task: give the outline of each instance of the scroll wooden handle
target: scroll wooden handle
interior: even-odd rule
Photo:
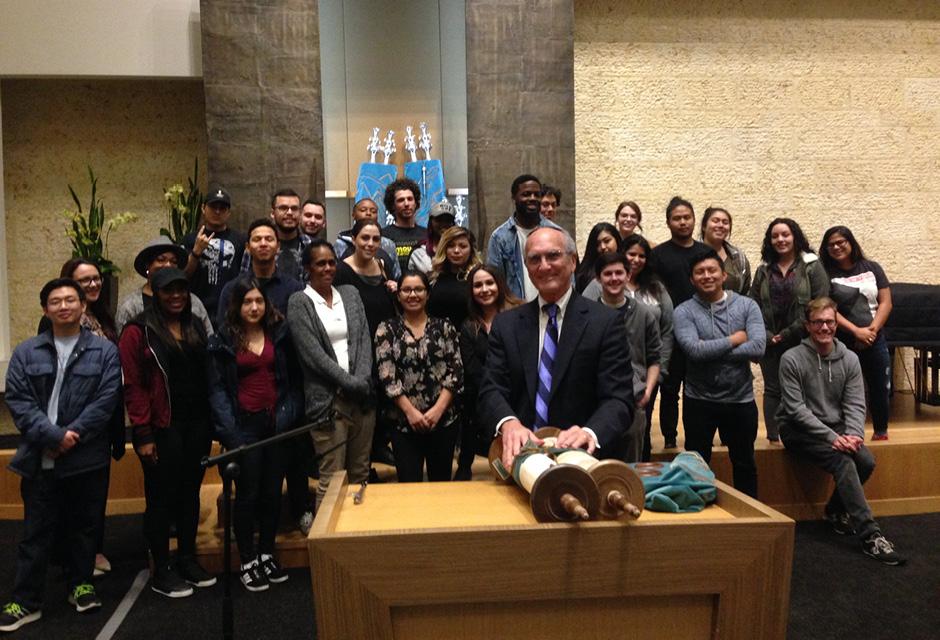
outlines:
[[[619,491],[613,490],[607,496],[608,503],[613,507],[619,510],[627,513],[634,518],[639,518],[641,511],[636,506],[629,502],[623,494]]]
[[[561,505],[567,513],[581,520],[589,520],[590,514],[576,497],[568,493],[564,493],[560,498]]]

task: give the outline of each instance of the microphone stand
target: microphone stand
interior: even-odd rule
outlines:
[[[239,461],[242,455],[250,451],[266,447],[307,433],[320,426],[334,422],[336,413],[334,411],[324,419],[270,437],[248,445],[243,445],[215,456],[204,456],[201,461],[202,468],[207,468],[218,465],[221,471],[222,483],[223,553],[223,640],[230,640],[234,639],[234,627],[231,585],[231,520],[232,516],[231,489],[233,480],[239,476],[240,470]],[[348,438],[326,450],[314,455],[314,461],[319,462],[323,456],[348,443]]]

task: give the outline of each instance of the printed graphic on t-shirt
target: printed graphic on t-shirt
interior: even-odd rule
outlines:
[[[235,253],[235,245],[230,241],[218,238],[212,238],[200,258],[200,264],[206,269],[208,285],[219,285],[221,273],[230,268],[234,259]]]

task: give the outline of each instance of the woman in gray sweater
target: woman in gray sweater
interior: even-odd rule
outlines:
[[[316,239],[303,251],[302,260],[309,282],[305,289],[292,295],[288,305],[288,319],[303,373],[306,419],[320,424],[312,433],[315,449],[322,455],[316,499],[317,507],[321,503],[333,473],[346,469],[352,484],[367,481],[369,473],[369,457],[375,420],[375,406],[372,385],[372,344],[363,304],[355,288],[348,285],[333,287],[337,262],[333,247],[325,240]]]

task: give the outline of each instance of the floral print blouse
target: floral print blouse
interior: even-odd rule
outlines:
[[[424,336],[416,339],[401,317],[397,317],[380,323],[375,334],[375,352],[380,386],[390,400],[405,395],[418,410],[424,412],[433,406],[443,389],[448,389],[455,397],[438,424],[438,428],[454,425],[459,409],[459,396],[462,391],[463,370],[459,348],[457,331],[447,320],[428,316]],[[411,428],[403,412],[392,403],[387,417],[395,423],[397,429],[402,432],[410,432]]]

